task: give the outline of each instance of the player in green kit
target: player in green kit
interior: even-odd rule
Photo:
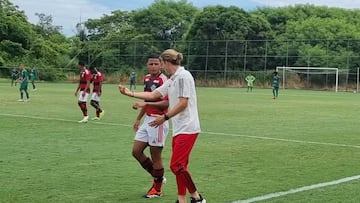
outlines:
[[[278,73],[276,70],[273,74],[272,81],[272,85],[273,99],[276,99],[278,96],[279,85],[280,81],[280,76],[279,78]]]
[[[30,79],[33,89],[33,91],[36,91],[37,90],[35,85],[36,73],[36,69],[34,68],[32,68],[30,74]]]
[[[254,82],[256,78],[250,73],[246,76],[246,77],[245,79],[247,83],[247,92],[249,92],[249,89],[251,93],[252,91]]]
[[[136,89],[136,86],[137,74],[134,69],[130,74],[130,90],[132,90],[134,86],[134,89]]]
[[[29,94],[27,90],[28,88],[28,73],[23,64],[21,64],[19,68],[20,68],[20,75],[19,80],[20,86],[19,91],[20,89],[20,99],[17,101],[21,102],[25,102],[30,101]],[[23,95],[24,97],[24,92],[26,95],[26,100],[24,100]]]

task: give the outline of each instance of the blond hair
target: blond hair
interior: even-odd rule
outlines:
[[[163,61],[170,62],[172,64],[176,65],[180,65],[182,60],[183,60],[183,57],[182,53],[175,51],[177,50],[172,49],[168,49],[166,50],[162,53],[160,57]]]

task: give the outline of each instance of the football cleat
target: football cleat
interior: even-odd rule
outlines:
[[[160,191],[158,191],[153,187],[147,192],[148,193],[143,196],[146,198],[157,198],[162,196],[162,192]]]
[[[90,120],[100,120],[100,118],[98,117],[94,117]]]
[[[80,123],[87,123],[88,121],[89,116],[84,116],[82,120],[78,121]]]
[[[206,200],[202,198],[201,194],[200,196],[200,199],[198,200],[194,199],[196,198],[191,197],[190,200],[191,203],[206,203]]]
[[[105,111],[103,109],[102,112],[99,113],[99,119],[103,117],[105,115]]]
[[[20,99],[16,101],[20,102],[24,102],[24,100],[22,99]]]

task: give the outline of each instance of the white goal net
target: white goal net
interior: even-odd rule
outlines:
[[[282,84],[282,89],[288,88],[305,89],[328,90],[333,90],[336,92],[338,91],[339,79],[339,72],[338,68],[318,67],[276,67],[278,74],[281,78]]]

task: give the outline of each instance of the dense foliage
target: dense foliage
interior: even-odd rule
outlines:
[[[0,67],[17,67],[21,62],[27,66],[40,68],[40,78],[44,80],[58,80],[63,78],[67,72],[76,70],[76,62],[81,59],[89,64],[102,67],[105,72],[128,71],[134,67],[141,67],[147,54],[154,52],[159,52],[167,48],[173,47],[178,49],[184,53],[187,64],[194,70],[223,71],[225,66],[225,71],[262,70],[280,65],[293,66],[321,66],[345,68],[357,67],[360,62],[360,11],[307,5],[302,5],[274,8],[263,7],[249,12],[237,7],[209,6],[202,9],[197,8],[185,0],[156,0],[149,7],[131,11],[116,10],[98,19],[88,19],[85,23],[77,25],[78,35],[71,37],[67,37],[61,33],[61,27],[52,24],[52,17],[36,13],[40,20],[36,25],[29,23],[23,11],[7,0],[0,0]],[[8,69],[2,68],[2,74],[8,74]]]

